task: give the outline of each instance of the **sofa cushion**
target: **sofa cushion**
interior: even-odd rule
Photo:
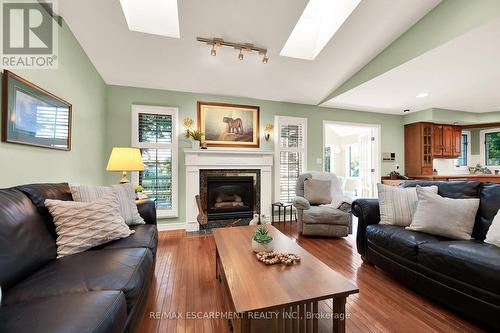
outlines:
[[[341,225],[348,226],[350,222],[350,214],[338,209],[328,206],[312,206],[307,210],[303,210],[303,223],[310,224],[326,224]]]
[[[477,240],[484,240],[495,215],[496,215],[500,208],[500,183],[484,183],[481,190],[480,197],[480,204],[473,232],[473,238]]]
[[[368,242],[380,248],[389,252],[384,254],[391,255],[395,260],[399,257],[409,260],[413,262],[417,262],[417,257],[420,245],[433,242],[439,242],[447,239],[443,237],[407,230],[403,227],[397,226],[373,224],[375,225],[369,225],[366,230]]]
[[[415,187],[418,185],[422,187],[432,186],[434,185],[438,186],[438,194],[443,197],[451,198],[456,199],[460,199],[479,198],[482,183],[478,181],[411,181],[403,184],[402,187]]]
[[[54,184],[49,183],[45,184],[35,184],[18,186],[17,188],[28,196],[36,207],[43,218],[44,222],[55,240],[57,238],[57,234],[56,234],[52,216],[44,204],[46,199],[51,199],[67,201],[73,200],[69,186],[67,183],[56,183]]]
[[[135,232],[126,238],[110,242],[98,247],[92,249],[94,250],[105,249],[137,248],[147,248],[151,250],[155,255],[158,240],[158,236],[157,227],[154,225],[136,225],[129,228]]]
[[[456,279],[500,295],[500,283],[497,282],[500,275],[500,248],[493,245],[483,243],[479,241],[470,240],[468,241],[448,241],[422,244],[419,249],[418,258],[419,264],[427,268],[455,278]]]
[[[142,291],[148,288],[154,269],[152,252],[142,247],[132,249],[120,249],[93,251],[89,251],[68,256],[53,261],[9,290],[4,296],[3,304],[9,305],[46,297],[72,293],[107,290],[115,290],[122,291],[125,295],[128,311],[136,304]]]
[[[17,189],[5,189],[0,191],[0,285],[4,291],[8,289],[17,282],[23,279],[56,257],[56,247],[55,240],[52,238],[36,208],[32,203],[29,198]]]
[[[0,309],[0,332],[7,333],[29,332],[34,333],[57,332],[62,333],[72,332],[105,333],[118,333],[124,330],[127,318],[126,303],[123,293],[119,291],[101,291],[97,292],[77,293],[49,297],[2,307]]]

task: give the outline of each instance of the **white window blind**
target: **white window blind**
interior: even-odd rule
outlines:
[[[306,170],[307,152],[307,118],[302,118],[292,117],[276,116],[275,121],[276,137],[275,141],[276,163],[276,188],[275,192],[277,201],[284,202],[291,202],[295,196],[296,183],[298,176]]]
[[[161,107],[138,105],[132,105],[132,112],[133,121],[132,132],[132,145],[141,149],[141,153],[144,163],[144,170],[135,174],[133,179],[135,184],[139,185],[143,188],[143,192],[151,199],[155,201],[158,217],[176,217],[178,212],[177,207],[177,160],[178,150],[177,127],[177,116],[178,112],[176,108]]]

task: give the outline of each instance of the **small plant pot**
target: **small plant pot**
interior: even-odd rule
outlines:
[[[200,141],[194,140],[192,140],[191,145],[192,145],[192,149],[199,149],[200,147]]]
[[[273,241],[270,242],[266,244],[259,243],[252,239],[252,250],[256,253],[266,251],[264,252],[269,252],[273,251]]]

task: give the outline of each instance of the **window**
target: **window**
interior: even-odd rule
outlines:
[[[142,186],[144,193],[150,198],[155,201],[158,217],[177,217],[177,158],[178,148],[177,125],[177,118],[178,110],[175,108],[134,105],[132,107],[132,145],[141,149],[141,152],[145,167],[144,171],[139,172],[135,174],[133,179],[135,184]]]
[[[276,164],[276,189],[275,193],[278,201],[283,202],[291,202],[295,196],[296,183],[298,176],[306,170],[307,148],[307,118],[275,116],[276,140],[275,139]]]
[[[500,165],[500,131],[485,132],[485,165],[490,166],[496,166]]]
[[[331,164],[331,157],[332,147],[330,146],[325,146],[324,151],[324,171],[327,172],[331,172],[332,167]]]
[[[457,159],[457,166],[467,166],[468,164],[468,155],[469,139],[469,135],[464,133],[462,135],[462,142],[461,153],[462,151],[461,157]]]
[[[360,171],[360,159],[359,144],[353,144],[348,146],[347,153],[347,163],[348,161],[347,168],[348,168],[347,173],[350,177],[359,177]]]

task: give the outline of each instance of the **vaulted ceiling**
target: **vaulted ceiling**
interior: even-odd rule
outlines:
[[[107,84],[236,96],[311,104],[318,104],[438,4],[441,0],[363,0],[314,61],[279,56],[280,52],[307,4],[307,0],[256,0],[252,1],[234,0],[178,0],[180,39],[129,31],[119,0],[61,0],[59,11]],[[250,42],[268,49],[270,60],[266,65],[262,63],[257,55],[247,55],[243,61],[238,60],[236,50],[220,49],[216,57],[210,56],[210,47],[195,41],[199,37],[217,37],[241,43]]]

